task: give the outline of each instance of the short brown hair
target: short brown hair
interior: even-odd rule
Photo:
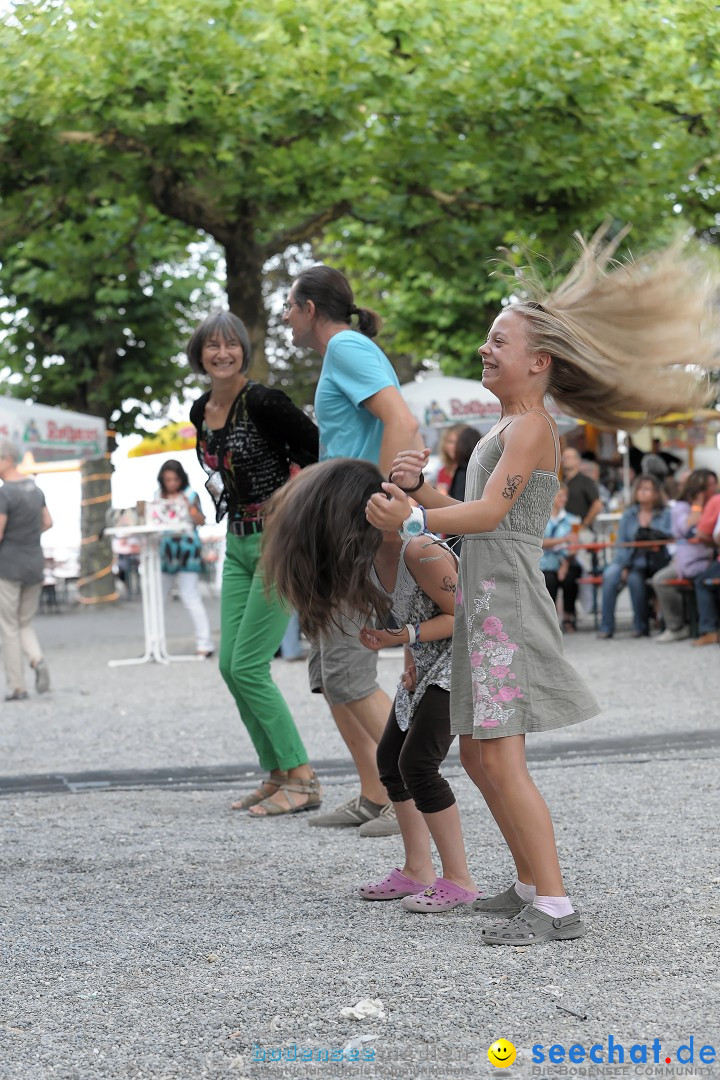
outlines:
[[[239,340],[243,350],[243,358],[242,373],[246,372],[249,366],[251,357],[251,347],[248,332],[243,321],[229,311],[217,311],[208,316],[194,331],[187,346],[187,353],[188,361],[192,370],[199,374],[206,374],[202,362],[202,352],[206,341],[215,335],[219,335],[226,341],[233,338]]]
[[[653,487],[655,494],[654,508],[663,508],[666,503],[666,497],[661,483],[656,476],[650,473],[642,473],[634,480],[631,491],[631,496],[633,505],[637,500],[637,492],[640,485],[648,483]]]

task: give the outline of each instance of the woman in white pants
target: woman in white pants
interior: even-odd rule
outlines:
[[[207,613],[199,589],[199,577],[202,570],[202,544],[195,528],[162,539],[160,551],[164,600],[166,601],[173,585],[177,583],[180,598],[193,621],[198,655],[206,658],[213,655],[214,650]],[[175,513],[179,525],[202,525],[205,520],[200,507],[199,497],[189,486],[189,480],[180,462],[168,459],[163,465],[158,476],[159,496],[170,504],[167,509]]]

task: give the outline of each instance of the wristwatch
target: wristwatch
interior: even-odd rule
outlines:
[[[427,530],[427,522],[425,509],[420,506],[412,509],[408,517],[403,521],[400,532],[403,538],[410,539],[424,534]]]

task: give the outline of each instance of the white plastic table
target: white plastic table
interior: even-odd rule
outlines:
[[[109,666],[122,666],[153,662],[166,664],[172,662],[204,660],[203,656],[191,655],[170,655],[167,650],[161,573],[160,544],[162,537],[191,531],[191,527],[184,529],[175,525],[133,525],[108,527],[104,531],[105,536],[122,538],[129,537],[137,538],[140,546],[140,577],[145,646],[143,656],[109,661]]]

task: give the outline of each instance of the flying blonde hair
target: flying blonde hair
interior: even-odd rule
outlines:
[[[617,261],[612,257],[626,232],[609,241],[605,226],[587,242],[576,233],[581,250],[579,259],[560,285],[548,293],[533,275],[519,272],[522,287],[529,297],[509,306],[526,320],[528,345],[532,352],[547,352],[553,357],[547,391],[563,410],[600,427],[634,430],[669,410],[686,410],[703,405],[713,396],[708,371],[720,367],[720,274],[700,252],[680,240],[667,248],[636,260]]]

